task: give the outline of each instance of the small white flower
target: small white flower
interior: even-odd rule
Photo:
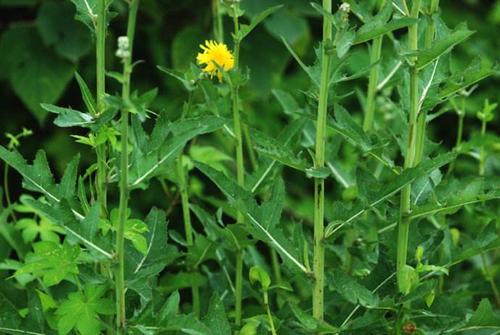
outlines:
[[[340,9],[342,11],[346,13],[349,13],[351,9],[349,3],[345,3],[345,2],[341,4]]]
[[[118,47],[115,54],[118,58],[124,59],[130,57],[129,44],[129,40],[127,36],[122,36],[118,37]]]

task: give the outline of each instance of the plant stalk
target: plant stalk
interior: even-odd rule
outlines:
[[[425,111],[422,112],[418,111],[417,140],[417,150],[415,160],[415,164],[420,163],[423,158],[424,153],[426,128],[426,123],[427,112]],[[439,0],[431,0],[430,9],[430,20],[426,29],[425,34],[425,39],[424,41],[426,50],[431,47],[435,37],[436,29],[434,21],[432,15],[438,11],[439,7]]]
[[[375,65],[370,69],[368,88],[367,97],[366,112],[363,125],[363,129],[366,131],[369,131],[373,129],[373,124],[374,120],[375,110],[376,101],[375,101],[379,76],[380,68],[379,64],[375,64],[380,61],[381,56],[381,52],[383,40],[383,35],[374,39],[370,55],[370,63]],[[383,7],[385,1],[382,1],[381,7]]]
[[[408,239],[410,220],[408,215],[411,208],[411,184],[404,187],[401,192],[400,217],[398,230],[397,251],[397,278],[398,286],[401,292],[404,285],[404,269],[406,265],[408,246]],[[414,166],[417,147],[417,116],[419,107],[418,70],[414,64],[410,70],[410,103],[408,140],[404,166],[405,170]],[[413,25],[408,28],[409,49],[411,51],[418,50],[418,23]],[[418,18],[420,7],[420,0],[414,0],[411,11],[411,17]],[[415,64],[417,60],[414,56],[412,62]]]
[[[224,34],[223,19],[220,6],[220,1],[222,0],[212,0],[212,11],[214,36],[217,41],[221,43],[225,42],[224,41]]]
[[[243,144],[241,118],[239,104],[239,83],[232,83],[232,104],[234,128],[236,143],[236,164],[237,182],[239,186],[244,187],[245,177],[243,150]],[[235,324],[238,328],[241,326],[242,316],[242,298],[243,276],[243,250],[239,249],[236,254],[235,292]],[[239,70],[239,62],[240,40],[238,36],[239,30],[239,21],[237,15],[240,6],[235,2],[233,21],[234,23],[234,58],[235,70]],[[237,213],[237,224],[244,224],[244,215],[239,210]]]
[[[313,305],[313,317],[319,320],[323,320],[324,314],[324,214],[324,179],[317,178],[314,182],[314,256],[313,261],[314,283],[312,303]],[[333,37],[333,31],[331,23],[325,18],[323,18],[323,50],[321,66],[321,76],[316,131],[315,158],[315,168],[320,168],[324,167],[325,161],[326,127],[330,74],[331,56],[327,50],[327,45],[332,43]],[[323,8],[327,13],[332,13],[332,0],[323,0]]]
[[[95,30],[96,28],[96,100],[97,106],[96,111],[97,115],[103,114],[105,107],[104,99],[105,97],[105,52],[107,23],[106,14],[106,0],[98,0],[97,16]],[[107,162],[107,150],[106,143],[96,146],[97,165],[96,188],[97,199],[101,207],[101,216],[106,217],[107,215]]]
[[[124,276],[125,267],[124,256],[124,242],[125,226],[127,219],[128,201],[129,197],[128,178],[128,141],[129,111],[126,107],[121,110],[121,146],[120,177],[119,182],[120,189],[119,212],[119,220],[116,239],[116,250],[118,261],[118,266],[115,282],[116,287],[117,329],[117,333],[122,334],[126,332],[125,277]],[[139,0],[132,0],[129,4],[129,12],[127,28],[127,34],[129,46],[129,55],[123,59],[123,72],[122,99],[129,102],[130,96],[130,87],[132,68],[132,54]]]

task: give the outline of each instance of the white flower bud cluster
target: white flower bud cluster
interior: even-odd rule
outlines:
[[[351,9],[350,4],[345,2],[341,4],[340,9],[342,11],[346,13],[350,13]]]
[[[125,59],[129,57],[130,57],[130,49],[129,40],[127,36],[122,36],[118,37],[118,47],[116,53],[116,55],[118,58]]]

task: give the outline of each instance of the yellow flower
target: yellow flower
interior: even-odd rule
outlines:
[[[197,54],[197,60],[198,64],[205,65],[202,71],[209,74],[211,78],[216,74],[220,82],[222,79],[222,74],[220,69],[227,71],[231,70],[234,66],[234,57],[231,52],[225,44],[211,40],[209,41],[205,41],[205,45],[200,45],[200,47],[203,51]]]

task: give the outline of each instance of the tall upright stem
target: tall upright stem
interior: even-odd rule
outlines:
[[[102,114],[105,108],[104,102],[105,92],[105,60],[106,28],[106,0],[98,0],[96,27],[96,92],[97,106],[96,111],[97,115]],[[97,165],[96,186],[97,200],[99,201],[101,208],[101,215],[106,217],[107,209],[107,177],[106,158],[107,154],[106,143],[96,146]]]
[[[415,164],[417,164],[422,160],[424,153],[426,128],[426,124],[427,112],[423,111],[418,114],[417,129],[417,150],[415,160]],[[431,0],[429,16],[429,21],[427,27],[426,27],[424,43],[425,48],[429,48],[431,47],[435,37],[436,29],[434,21],[432,15],[438,11],[439,7],[439,0]]]
[[[366,112],[363,125],[363,129],[366,131],[370,131],[373,127],[374,118],[375,112],[375,100],[378,82],[380,64],[376,64],[371,68],[369,76],[369,82],[368,87],[366,108]],[[370,63],[374,64],[380,61],[381,55],[381,51],[383,39],[383,35],[374,39],[370,55]],[[385,1],[383,1],[381,5],[382,7]]]
[[[314,250],[313,269],[314,275],[313,302],[313,316],[318,320],[323,320],[324,312],[324,179],[317,178],[314,182],[314,199],[315,203],[314,210]],[[330,73],[331,54],[327,51],[327,46],[332,43],[333,35],[332,26],[327,18],[323,18],[323,46],[321,66],[321,76],[317,116],[315,154],[315,168],[324,168],[325,160],[326,127]],[[323,8],[327,13],[332,13],[332,0],[323,0]]]
[[[401,193],[400,216],[398,231],[397,250],[397,278],[399,289],[402,290],[405,285],[404,269],[407,261],[408,237],[410,221],[408,215],[411,208],[411,185],[408,185],[403,188]],[[404,167],[406,169],[413,167],[415,163],[417,135],[417,117],[419,105],[418,72],[417,67],[413,65],[410,70],[410,99],[409,122],[408,140],[405,158]],[[414,51],[418,49],[418,24],[410,25],[408,32],[409,50]],[[420,0],[414,0],[411,11],[412,18],[418,18],[420,7]],[[415,56],[411,61],[415,64],[417,60]]]
[[[224,31],[222,15],[220,5],[220,1],[222,0],[212,0],[212,10],[213,24],[214,36],[217,41],[221,43],[225,42],[224,41]]]
[[[236,141],[236,165],[237,181],[238,185],[244,187],[245,180],[245,176],[243,152],[243,146],[242,129],[239,102],[239,83],[232,83],[232,96],[233,102],[232,106],[233,114],[234,130]],[[235,292],[235,323],[238,328],[241,324],[242,316],[242,304],[243,270],[243,250],[238,250],[236,254]],[[238,1],[233,4],[234,8],[234,14],[233,18],[234,26],[234,57],[235,69],[239,70],[239,61],[240,41],[238,36],[239,30],[239,23],[237,15],[239,8]],[[239,210],[237,213],[237,223],[240,224],[244,223],[244,215]]]
[[[118,260],[118,267],[115,276],[117,320],[117,331],[120,335],[125,333],[126,319],[125,294],[124,261],[124,237],[127,214],[129,194],[128,183],[128,141],[129,111],[126,107],[121,110],[121,145],[120,178],[119,183],[120,189],[119,212],[119,220],[116,239],[116,252]],[[127,28],[128,47],[129,55],[123,59],[123,74],[122,99],[127,102],[130,98],[130,85],[132,69],[131,60],[132,62],[132,54],[139,0],[132,0],[129,4],[129,14]]]
[[[181,197],[181,201],[185,234],[186,242],[188,247],[194,244],[192,223],[189,202],[189,197],[188,184],[189,186],[187,171],[184,167],[182,159],[182,151],[177,160],[177,166],[178,184]],[[200,313],[200,303],[199,288],[196,284],[191,287],[192,297],[192,307],[194,315],[199,319]],[[192,103],[192,95],[190,92],[189,96],[187,106],[184,110],[181,117],[183,119],[190,110]],[[197,271],[196,267],[191,270]]]

